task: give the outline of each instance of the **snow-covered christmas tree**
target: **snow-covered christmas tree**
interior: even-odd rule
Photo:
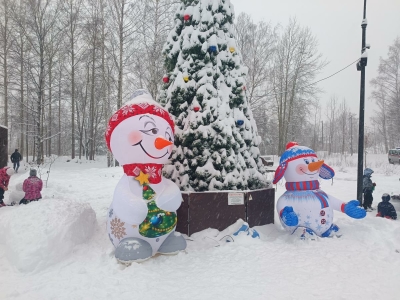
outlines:
[[[175,144],[177,149],[172,153],[172,164],[165,167],[165,176],[172,179],[182,190],[191,191],[233,190],[259,189],[266,186],[266,179],[264,175],[264,167],[260,159],[258,146],[260,142],[255,122],[247,100],[245,80],[247,70],[242,64],[234,36],[234,11],[230,0],[183,0],[175,18],[175,24],[164,47],[165,63],[168,72],[163,79],[164,86],[159,100],[175,118],[176,126]]]

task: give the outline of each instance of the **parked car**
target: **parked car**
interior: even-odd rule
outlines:
[[[389,150],[388,156],[388,160],[390,164],[394,164],[396,163],[400,164],[400,147],[397,147],[397,148]]]
[[[274,163],[272,157],[267,156],[263,156],[262,158],[261,156],[262,163],[263,161],[264,166],[273,166]]]

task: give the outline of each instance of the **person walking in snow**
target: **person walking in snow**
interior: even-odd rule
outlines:
[[[22,161],[22,157],[21,155],[18,151],[18,149],[15,149],[14,153],[12,154],[10,158],[12,163],[13,163],[13,169],[14,169],[17,174],[20,164],[21,159]]]
[[[375,188],[376,184],[372,182],[371,177],[374,172],[372,169],[368,168],[367,167],[364,171],[363,181],[363,185],[364,201],[363,206],[366,211],[372,211],[372,206],[373,198],[372,194]]]
[[[29,178],[26,179],[23,184],[23,190],[25,194],[24,198],[20,201],[20,204],[27,204],[31,202],[32,201],[37,201],[42,198],[41,194],[42,186],[43,188],[43,183],[41,179],[37,177],[37,172],[35,169],[31,169]]]
[[[9,181],[11,176],[14,174],[14,170],[8,167],[3,167],[5,168],[0,169],[0,207],[6,206],[3,201],[4,197],[4,193],[8,190]]]
[[[378,214],[375,216],[380,217],[382,217],[394,220],[398,219],[397,218],[397,214],[395,209],[393,205],[389,202],[391,198],[389,194],[385,193],[382,196],[382,203],[381,201],[378,205]]]

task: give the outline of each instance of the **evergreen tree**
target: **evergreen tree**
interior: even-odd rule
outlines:
[[[183,0],[175,16],[175,25],[168,38],[163,51],[167,73],[164,78],[164,86],[159,100],[175,118],[176,126],[175,144],[176,148],[172,154],[172,165],[165,166],[165,176],[172,179],[183,190],[201,191],[222,190],[241,190],[262,188],[266,186],[263,165],[259,157],[259,148],[260,138],[257,134],[256,125],[246,97],[245,79],[247,70],[242,64],[234,36],[234,11],[230,0]]]

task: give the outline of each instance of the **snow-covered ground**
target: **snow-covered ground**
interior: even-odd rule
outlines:
[[[375,212],[369,213],[364,220],[353,220],[337,211],[334,222],[339,225],[343,233],[341,238],[320,239],[316,241],[302,241],[284,232],[278,223],[255,228],[262,234],[260,240],[243,236],[235,237],[235,242],[220,244],[214,240],[215,230],[208,230],[196,235],[188,244],[187,252],[172,256],[158,256],[140,264],[134,264],[128,267],[118,264],[113,256],[113,249],[106,232],[106,216],[114,188],[122,173],[122,168],[106,168],[104,159],[94,162],[66,162],[67,158],[58,158],[52,167],[47,187],[43,192],[43,200],[25,206],[0,208],[0,299],[186,299],[396,299],[400,299],[400,254],[394,250],[400,249],[400,221],[392,221],[375,217]],[[356,198],[356,156],[351,157],[331,156],[324,159],[336,169],[335,181],[322,181],[322,190],[346,201]],[[388,165],[386,155],[368,155],[366,165],[376,171],[372,178],[377,184],[373,206],[377,205],[383,192],[400,194],[400,166]],[[6,201],[13,197],[18,198],[18,186],[27,176],[28,169],[22,170],[11,179],[10,192],[6,192]],[[284,183],[280,182],[277,188],[276,199],[285,191]],[[400,202],[393,203],[400,213]]]

